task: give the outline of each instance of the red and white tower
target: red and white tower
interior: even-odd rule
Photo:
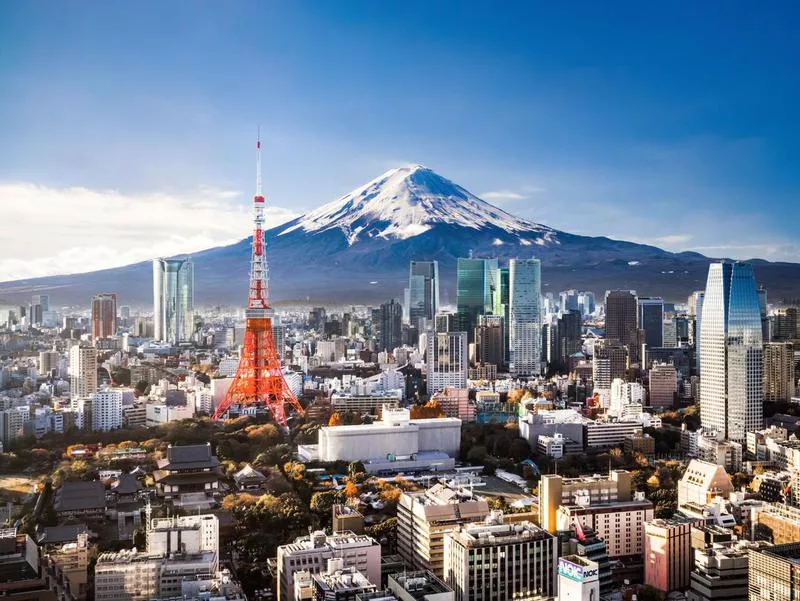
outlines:
[[[221,404],[216,409],[214,419],[222,419],[232,404],[245,405],[261,404],[269,408],[278,424],[286,425],[287,404],[289,410],[302,415],[303,409],[284,379],[272,331],[272,324],[274,312],[269,303],[268,270],[263,228],[265,199],[262,192],[260,135],[257,144],[256,191],[253,201],[254,230],[252,238],[251,264],[245,336],[238,368],[234,380]]]

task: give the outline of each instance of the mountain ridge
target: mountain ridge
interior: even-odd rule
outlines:
[[[331,202],[265,232],[272,298],[276,300],[309,298],[343,302],[372,303],[402,297],[410,260],[439,260],[444,301],[455,302],[455,259],[475,255],[502,259],[538,257],[543,261],[543,292],[556,292],[569,288],[589,289],[601,294],[605,289],[623,288],[680,301],[704,286],[709,258],[694,252],[673,253],[654,246],[608,238],[576,235],[515,216],[487,202],[429,168],[415,164],[391,170]],[[145,306],[152,302],[152,274],[149,260],[124,266],[87,273],[39,278],[0,283],[0,298],[15,302],[36,293],[50,292],[56,304],[87,304],[93,293],[112,290],[120,294],[120,303]],[[237,242],[193,253],[197,305],[229,304],[242,305],[246,300],[250,247],[250,237]],[[754,261],[757,276],[775,298],[800,298],[800,264]]]

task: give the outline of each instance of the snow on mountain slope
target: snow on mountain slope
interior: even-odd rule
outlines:
[[[496,228],[511,234],[520,234],[520,244],[531,243],[527,238],[532,234],[537,234],[534,243],[541,245],[556,241],[556,230],[511,215],[482,200],[460,186],[421,165],[410,166],[393,169],[337,200],[323,206],[290,223],[279,235],[283,235],[300,230],[306,233],[316,233],[338,228],[344,233],[350,246],[360,240],[377,238],[401,240],[420,235],[440,223],[458,225],[476,230]]]

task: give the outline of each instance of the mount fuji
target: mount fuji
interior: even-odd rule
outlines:
[[[575,288],[592,290],[601,295],[605,289],[634,289],[643,294],[663,296],[671,300],[684,300],[691,291],[704,288],[709,258],[694,252],[672,253],[655,247],[601,237],[578,236],[511,215],[486,202],[460,186],[419,164],[390,170],[344,196],[294,220],[266,231],[272,297],[275,301],[308,300],[319,302],[373,303],[401,297],[407,283],[409,260],[439,260],[443,302],[455,303],[455,265],[458,257],[541,258],[544,292]],[[10,302],[29,297],[31,293],[50,293],[57,304],[87,304],[91,295],[100,291],[117,291],[123,304],[151,304],[152,272],[149,261],[95,272],[0,283],[0,298]],[[224,304],[242,305],[246,296],[251,241],[248,237],[236,243],[193,254],[197,305]],[[800,297],[800,265],[752,260],[759,283],[767,285],[771,301]]]

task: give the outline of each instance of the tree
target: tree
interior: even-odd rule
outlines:
[[[359,496],[359,490],[357,485],[352,481],[348,480],[346,484],[344,489],[345,495],[348,499],[353,499]]]
[[[326,491],[316,492],[311,496],[310,508],[317,513],[326,516],[331,513],[333,506],[341,501],[341,496],[340,491],[334,490],[330,490]]]
[[[366,469],[362,461],[357,460],[350,463],[348,467],[348,474],[352,476],[356,474],[361,474],[366,473]]]
[[[475,464],[479,464],[483,463],[486,458],[487,452],[486,447],[482,446],[474,446],[468,450],[466,458],[468,462]]]

